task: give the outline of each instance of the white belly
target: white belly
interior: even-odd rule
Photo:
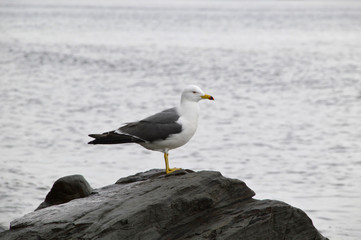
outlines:
[[[182,130],[180,133],[171,135],[165,140],[159,140],[149,143],[138,143],[147,149],[164,152],[168,152],[168,150],[174,149],[184,145],[191,139],[195,132],[197,128],[198,120],[199,108],[197,102],[185,102],[177,110],[180,115],[180,117],[177,122],[182,125]]]
[[[180,118],[179,121],[182,124],[183,128],[181,132],[177,134],[170,135],[166,140],[161,140],[155,141],[151,143],[141,143],[139,144],[146,148],[152,150],[164,152],[168,152],[168,150],[174,149],[184,145],[185,144],[193,137],[197,128],[197,121],[194,121],[190,122],[185,119]]]

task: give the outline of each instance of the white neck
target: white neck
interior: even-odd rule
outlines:
[[[196,121],[198,120],[199,112],[199,107],[198,102],[191,101],[183,99],[182,98],[179,110],[180,111],[180,115],[185,117],[186,118],[190,117],[191,118],[195,119]]]

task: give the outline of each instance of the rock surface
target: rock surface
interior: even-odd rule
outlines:
[[[76,199],[64,204],[48,207],[28,214],[23,217],[12,222],[10,230],[0,233],[0,239],[121,239],[125,240],[142,239],[210,239],[214,240],[233,239],[280,239],[307,240],[326,239],[317,231],[308,217],[304,212],[283,202],[271,200],[257,200],[252,198],[255,194],[243,181],[223,177],[220,173],[208,171],[194,172],[184,170],[165,175],[162,170],[152,170],[120,179],[116,184],[98,189],[96,193],[84,198]]]

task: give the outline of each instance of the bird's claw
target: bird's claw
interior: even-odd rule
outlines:
[[[168,174],[178,170],[182,170],[182,168],[168,168],[170,169],[166,169],[166,174]]]

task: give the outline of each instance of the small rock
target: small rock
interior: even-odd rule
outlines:
[[[86,197],[91,194],[93,190],[89,184],[86,180],[82,175],[73,175],[67,176],[61,178],[56,181],[50,191],[47,195],[44,202],[41,203],[35,211],[51,206],[56,205],[62,204],[70,201],[74,199]]]

